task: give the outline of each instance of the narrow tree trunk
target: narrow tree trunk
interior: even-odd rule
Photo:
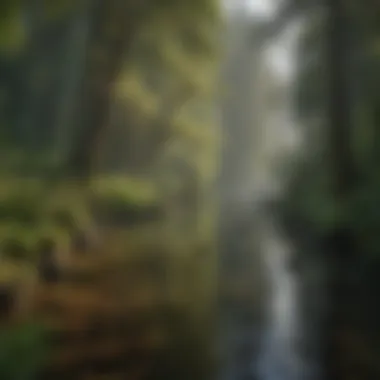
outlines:
[[[330,90],[329,111],[330,129],[329,127],[330,148],[333,183],[333,191],[338,200],[350,193],[351,189],[355,182],[355,171],[352,152],[351,141],[351,129],[349,71],[348,67],[349,55],[349,23],[346,9],[345,0],[328,0],[329,4],[328,29],[327,37],[329,81]]]
[[[329,124],[328,133],[329,153],[331,169],[332,192],[338,205],[344,206],[356,183],[355,171],[351,141],[351,125],[349,90],[350,92],[348,63],[349,47],[349,24],[346,0],[327,0],[328,11],[327,30],[327,60],[329,88],[328,115]],[[339,221],[338,225],[328,238],[328,245],[332,252],[329,258],[330,270],[329,282],[327,290],[329,299],[328,306],[328,317],[326,329],[325,356],[326,379],[333,380],[343,379],[342,367],[340,362],[339,341],[338,334],[349,318],[344,312],[349,291],[348,269],[352,258],[355,254],[354,247],[354,236],[344,221]]]
[[[94,9],[93,22],[85,66],[85,74],[82,84],[82,96],[78,105],[77,118],[79,123],[78,130],[71,154],[69,156],[68,169],[71,174],[79,178],[85,179],[89,177],[95,169],[102,141],[104,141],[107,128],[112,91],[112,87],[121,71],[127,53],[129,49],[141,15],[141,6],[132,1],[120,0],[97,0]]]
[[[63,50],[61,58],[65,60],[61,68],[60,79],[60,97],[57,106],[53,128],[54,139],[54,143],[60,159],[65,157],[69,148],[69,143],[73,134],[73,121],[75,106],[78,101],[78,88],[84,71],[85,51],[89,34],[89,25],[91,16],[90,8],[91,0],[86,0],[81,3],[74,15],[69,21],[63,43]]]

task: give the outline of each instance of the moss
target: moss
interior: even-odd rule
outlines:
[[[36,200],[31,197],[23,197],[16,195],[8,198],[0,202],[0,220],[7,221],[17,221],[23,224],[32,224],[38,222],[39,216],[38,205],[36,204]]]
[[[11,55],[18,54],[24,46],[26,39],[25,26],[22,19],[22,9],[20,5],[20,1],[12,0],[3,0],[0,9],[0,53]]]
[[[11,261],[3,261],[0,266],[0,284],[11,284],[18,283],[34,275],[34,267],[27,265],[20,265],[19,263],[15,263]]]
[[[92,197],[91,201],[94,215],[97,219],[110,224],[130,225],[136,223],[159,219],[161,210],[157,194],[152,183],[137,180],[130,178],[121,178],[116,177],[110,178],[98,179],[92,183]]]
[[[39,257],[39,251],[38,247],[43,240],[49,240],[54,241],[57,246],[62,247],[68,246],[70,238],[70,233],[49,223],[43,223],[31,226],[25,226],[14,223],[3,223],[0,227],[0,245],[3,256],[7,259],[28,262],[36,262]]]
[[[126,203],[147,204],[154,203],[157,199],[157,194],[152,182],[137,179],[129,177],[102,177],[94,180],[91,185],[91,191],[94,196],[100,199],[115,198],[123,199]]]
[[[9,259],[24,260],[28,260],[32,258],[32,247],[34,235],[33,229],[16,223],[3,223],[0,227],[0,244],[3,256]]]
[[[29,252],[27,244],[22,239],[15,237],[7,237],[2,243],[2,249],[3,255],[7,258],[14,260],[24,260],[28,258],[29,254]]]
[[[71,232],[76,229],[80,228],[84,228],[91,224],[92,220],[92,216],[88,206],[88,190],[71,183],[66,183],[54,190],[46,201],[45,212],[45,221],[47,225],[55,226],[54,228],[63,230],[67,232]]]

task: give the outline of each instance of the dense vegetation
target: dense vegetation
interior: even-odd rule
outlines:
[[[286,223],[294,225],[298,236],[307,236],[324,256],[330,279],[328,286],[330,318],[326,330],[327,338],[325,342],[327,378],[346,379],[354,373],[361,378],[375,378],[379,376],[379,371],[373,360],[379,356],[379,336],[378,320],[379,304],[375,296],[379,288],[379,242],[376,231],[379,224],[378,199],[379,190],[378,169],[378,97],[376,88],[379,84],[379,57],[377,48],[379,17],[378,8],[368,3],[339,1],[323,2],[300,1],[287,3],[293,6],[292,13],[302,14],[305,20],[303,34],[299,45],[297,88],[297,111],[305,132],[308,156],[300,163],[289,189],[285,205]]]
[[[69,0],[28,2],[15,0],[6,0],[0,5],[0,77],[1,99],[0,122],[1,134],[0,239],[2,263],[0,292],[7,293],[9,283],[18,283],[21,268],[36,276],[49,252],[66,258],[66,252],[89,251],[92,255],[101,250],[111,257],[113,252],[122,251],[125,257],[140,256],[141,266],[146,259],[144,246],[149,240],[157,255],[164,239],[164,258],[171,283],[167,296],[177,307],[176,314],[183,315],[178,323],[179,335],[173,331],[171,340],[181,339],[189,323],[195,330],[212,332],[208,327],[211,309],[210,296],[214,288],[213,206],[209,201],[211,184],[215,173],[217,134],[215,119],[215,76],[218,50],[219,4],[215,1],[152,1],[144,2],[109,0],[73,1]],[[45,334],[16,320],[15,328],[4,333],[0,370],[2,379],[33,379],[41,367],[47,350]],[[198,352],[203,345],[198,333],[191,337]],[[162,376],[167,378],[172,370],[168,366],[167,371],[162,357]],[[18,351],[20,339],[24,339],[22,349],[34,352],[35,356]],[[50,269],[49,281],[60,273],[60,268]],[[174,376],[182,376],[185,367],[179,363]],[[191,279],[195,274],[199,282],[194,285]],[[178,351],[179,340],[170,350]],[[17,358],[18,367],[14,365],[13,350]],[[127,279],[132,269],[125,269]],[[41,316],[28,315],[39,320]]]
[[[39,189],[31,189],[17,208],[33,208],[45,194],[52,198],[56,192],[62,198],[61,191],[68,179],[94,178],[93,184],[86,193],[115,205],[122,203],[140,204],[156,197],[156,202],[164,202],[178,193],[179,197],[187,197],[192,210],[201,201],[214,172],[216,133],[213,108],[215,103],[214,81],[218,19],[218,4],[211,1],[187,2],[155,2],[144,6],[115,1],[103,2],[74,2],[63,0],[53,5],[48,2],[29,6],[21,2],[9,1],[3,18],[4,52],[1,56],[3,101],[1,118],[3,154],[1,169],[5,177],[32,177]],[[3,193],[13,194],[12,180],[7,179]],[[11,199],[4,207],[3,218],[8,219],[7,213],[14,203]],[[22,34],[24,38],[18,45],[12,38]],[[24,12],[31,18],[28,22],[21,22]],[[195,192],[202,194],[199,199],[195,199]],[[23,213],[36,214],[31,209]],[[17,180],[13,185],[19,187]]]
[[[165,240],[168,266],[175,275],[173,299],[180,304],[187,297],[186,311],[197,331],[209,333],[213,286],[215,281],[213,180],[216,174],[218,144],[216,80],[220,25],[219,2],[215,0],[178,0],[124,1],[118,0],[44,1],[2,0],[0,6],[0,187],[1,305],[8,285],[19,281],[21,269],[32,276],[47,246],[56,252],[86,249],[121,250],[127,255],[143,256],[141,245],[150,239]],[[380,217],[377,205],[380,200],[380,182],[378,173],[380,136],[378,130],[380,102],[377,89],[379,82],[379,11],[374,2],[333,0],[325,3],[308,0],[288,0],[276,21],[255,35],[258,40],[277,33],[290,18],[301,14],[306,21],[298,55],[297,107],[306,137],[308,156],[301,162],[282,205],[285,223],[290,228],[294,222],[297,235],[305,235],[314,244],[323,247],[317,252],[325,257],[331,280],[329,286],[331,317],[327,328],[326,359],[327,378],[345,380],[353,370],[361,378],[379,378],[379,370],[373,361],[380,353],[379,305],[380,241],[377,233]],[[45,350],[45,333],[33,323],[1,332],[0,379],[33,379]],[[178,334],[170,349],[172,353],[184,346],[192,347],[192,364],[175,361],[177,366],[190,367],[197,361],[193,353],[199,350],[200,338]],[[181,370],[169,366],[169,373],[178,377]],[[30,347],[27,353],[19,351],[19,344]],[[190,329],[185,322],[177,330]]]

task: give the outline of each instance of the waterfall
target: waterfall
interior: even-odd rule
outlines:
[[[299,380],[308,379],[307,368],[306,364],[302,357],[302,320],[299,305],[300,300],[299,281],[295,273],[289,269],[288,262],[292,253],[292,248],[290,243],[276,226],[274,221],[263,221],[260,229],[261,239],[261,251],[264,257],[267,269],[267,274],[272,285],[269,301],[268,319],[264,331],[261,351],[257,362],[253,364],[257,367],[258,377],[262,380]]]
[[[221,230],[221,277],[234,273],[234,277],[245,277],[247,266],[256,266],[252,273],[266,283],[265,302],[255,306],[264,310],[253,324],[246,320],[248,306],[243,303],[233,303],[222,309],[222,340],[223,360],[221,380],[311,380],[319,377],[315,364],[315,336],[309,332],[318,325],[319,289],[314,277],[316,266],[307,258],[307,264],[299,271],[292,270],[290,263],[300,252],[300,247],[283,229],[279,220],[265,206],[266,202],[280,198],[288,179],[281,166],[289,157],[295,160],[294,152],[301,152],[302,139],[292,114],[292,95],[293,87],[292,76],[295,41],[300,25],[290,29],[281,37],[286,40],[279,40],[263,51],[253,45],[251,37],[254,20],[236,11],[229,19],[226,42],[226,58],[222,73],[222,80],[232,98],[227,96],[222,108],[222,125],[226,142],[223,153],[221,177],[221,219],[223,223]],[[248,236],[254,236],[256,247],[248,250],[243,245]],[[304,313],[306,304],[309,309],[314,308],[314,315]],[[302,256],[308,256],[310,252],[302,252]]]
[[[317,379],[319,375],[317,352],[317,338],[322,308],[321,299],[321,263],[315,256],[316,249],[309,246],[306,252],[294,236],[289,236],[278,218],[264,207],[264,211],[257,220],[259,244],[258,254],[262,256],[266,274],[270,287],[266,313],[267,317],[261,336],[260,354],[253,361],[253,372],[259,380],[308,380]],[[281,55],[285,61],[281,68],[277,65],[277,70],[283,77],[282,85],[277,86],[277,100],[273,106],[270,116],[263,125],[267,132],[267,140],[272,141],[263,164],[268,178],[277,183],[277,192],[271,196],[269,200],[276,200],[281,196],[287,184],[289,173],[282,176],[281,170],[276,170],[276,164],[287,158],[302,158],[303,139],[292,112],[293,73],[294,65],[291,58],[295,56],[294,48],[301,24],[295,24],[282,35],[285,41],[278,40],[267,51],[267,57],[276,65]],[[303,257],[303,264],[295,270],[291,264],[298,257]],[[256,201],[259,205],[265,203],[267,199],[257,198]],[[263,188],[268,188],[268,183],[263,183]]]

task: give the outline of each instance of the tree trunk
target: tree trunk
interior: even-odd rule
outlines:
[[[68,158],[68,169],[70,174],[78,178],[85,179],[91,176],[97,165],[98,156],[101,149],[101,143],[105,140],[112,92],[112,87],[121,71],[140,20],[142,6],[131,1],[121,0],[96,0],[93,12],[93,23],[88,44],[84,78],[83,77],[81,100],[78,105],[77,118],[79,123],[77,137],[74,142],[72,151]]]
[[[87,46],[87,40],[89,36],[89,30],[91,19],[91,15],[90,8],[91,0],[86,0],[81,2],[77,10],[67,23],[62,48],[61,58],[64,62],[60,70],[59,97],[53,127],[53,143],[57,150],[59,159],[65,158],[70,145],[69,145],[74,132],[74,120],[73,120],[75,108],[79,98],[78,93],[80,81],[84,73],[85,57],[85,49]]]
[[[330,94],[328,115],[330,123],[329,134],[331,159],[334,195],[338,198],[347,196],[351,191],[352,187],[355,183],[355,171],[352,152],[351,141],[351,128],[349,72],[348,66],[350,45],[349,44],[349,21],[344,0],[328,0],[329,6],[327,45],[328,62]]]
[[[350,47],[348,39],[349,33],[349,24],[346,0],[327,0],[328,13],[327,28],[327,61],[329,86],[328,119],[330,124],[328,130],[328,138],[331,170],[332,192],[338,205],[345,206],[345,202],[351,194],[356,182],[354,162],[351,143],[351,118],[350,113],[348,56]],[[343,379],[342,367],[340,362],[339,341],[338,335],[340,330],[347,321],[349,316],[345,315],[345,307],[348,301],[349,285],[348,272],[350,263],[355,254],[353,232],[345,225],[345,221],[339,221],[338,225],[327,239],[327,243],[331,251],[329,259],[329,282],[327,290],[329,299],[328,304],[328,316],[326,328],[325,358],[326,379],[333,380]]]

